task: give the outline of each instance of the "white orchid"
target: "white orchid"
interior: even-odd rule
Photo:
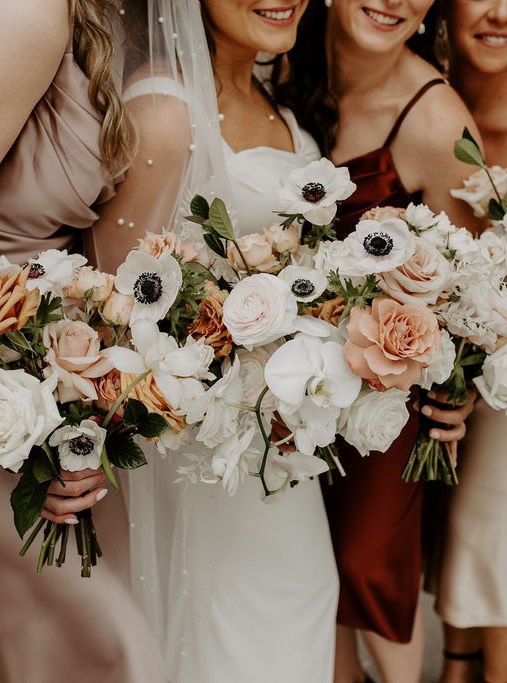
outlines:
[[[232,497],[236,492],[242,476],[246,474],[240,467],[240,460],[249,447],[256,432],[256,427],[251,425],[243,435],[235,434],[231,435],[226,441],[219,445],[214,451],[212,459],[212,468],[215,475],[218,479],[222,480],[223,487]]]
[[[290,265],[284,268],[279,274],[278,277],[286,282],[289,286],[292,293],[298,302],[310,302],[321,296],[326,289],[328,285],[327,279],[324,273],[316,269]]]
[[[342,201],[348,197],[355,191],[356,185],[351,181],[349,172],[346,167],[337,167],[330,161],[324,158],[319,161],[315,161],[303,168],[292,171],[279,194],[282,211],[289,214],[299,214],[304,216],[306,220],[316,225],[326,225],[332,222],[336,214],[337,207],[336,202]]]
[[[26,285],[27,289],[31,289],[38,288],[41,294],[46,294],[49,290],[55,296],[63,296],[62,288],[75,276],[77,269],[87,263],[87,258],[78,254],[68,254],[66,250],[61,250],[51,249],[40,253],[36,259],[31,258],[27,260],[30,267],[30,273]]]
[[[306,455],[297,452],[280,455],[275,449],[271,449],[268,455],[265,477],[268,486],[271,491],[275,491],[280,489],[288,483],[294,481],[302,482],[306,480],[314,478],[330,469],[324,460],[314,456]],[[267,503],[278,503],[281,499],[280,494],[267,496],[261,494],[262,500]]]
[[[144,317],[154,321],[162,320],[174,302],[182,284],[182,272],[177,260],[169,254],[164,254],[158,259],[144,251],[134,250],[128,254],[125,262],[118,269],[115,284],[118,291],[123,294],[134,295],[134,304],[130,319],[131,324]]]
[[[101,462],[101,455],[107,434],[107,430],[101,427],[92,420],[86,419],[76,426],[67,425],[56,430],[49,439],[49,446],[57,447],[61,468],[73,472],[88,469],[99,469]]]
[[[337,419],[341,409],[331,405],[324,408],[317,405],[310,399],[306,397],[298,410],[290,414],[281,413],[281,416],[286,425],[294,434],[294,442],[297,450],[305,455],[313,455],[317,446],[323,447],[335,441]]]
[[[327,341],[304,334],[298,334],[294,339],[287,342],[274,353],[266,365],[265,372],[266,383],[279,402],[280,411],[287,414],[293,413],[300,408],[307,395],[318,407],[325,408],[332,406],[340,408],[350,405],[356,399],[361,387],[361,379],[352,373],[344,355],[344,346],[334,341]]]

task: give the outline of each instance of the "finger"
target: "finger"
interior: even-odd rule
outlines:
[[[449,430],[433,428],[429,431],[429,436],[433,438],[442,442],[447,442],[458,441],[462,439],[465,435],[466,431],[466,427],[464,423],[461,423],[460,425]]]
[[[53,481],[49,487],[48,492],[50,494],[63,497],[77,497],[97,487],[105,478],[104,472],[100,471],[99,473],[95,473],[94,476],[89,476],[78,481],[66,480],[64,486],[57,481]]]
[[[432,419],[432,420],[443,424],[458,425],[465,421],[469,414],[469,410],[465,410],[465,407],[449,410],[441,409],[435,406],[426,405],[421,408],[421,413],[425,416]]]
[[[79,520],[75,516],[71,514],[63,515],[56,515],[52,512],[46,508],[44,508],[40,516],[52,522],[63,524],[75,525],[79,523]]]
[[[455,467],[457,466],[458,450],[458,441],[454,441],[449,444],[450,448],[450,454],[453,465]]]
[[[90,508],[107,494],[109,490],[102,488],[98,488],[80,497],[74,498],[70,498],[52,495],[47,496],[45,504],[45,509],[54,515],[61,517],[68,517],[77,512]]]
[[[431,400],[435,400],[444,403],[454,405],[454,401],[449,398],[449,392],[428,391],[427,395]],[[468,397],[467,401],[463,401],[457,400],[456,403],[457,406],[463,406],[467,405],[471,402],[474,403],[478,395],[477,391],[473,388],[471,388],[466,391]]]

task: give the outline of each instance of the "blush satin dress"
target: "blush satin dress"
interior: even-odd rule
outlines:
[[[398,438],[385,453],[371,452],[369,456],[362,458],[354,447],[339,441],[340,458],[347,477],[336,477],[332,486],[322,483],[340,580],[338,623],[345,626],[373,631],[390,640],[401,643],[410,641],[418,598],[421,568],[421,539],[423,483],[404,483],[400,476],[418,432],[418,416],[412,410],[409,420]],[[390,147],[406,115],[429,88],[447,81],[435,78],[420,89],[401,112],[383,146],[343,164],[348,167],[352,181],[356,183],[358,189],[340,205],[335,229],[340,239],[352,232],[364,212],[377,206],[407,207],[410,202],[418,202],[421,198],[408,194],[396,171]]]
[[[38,539],[24,558],[18,556],[22,543],[15,530],[9,496],[15,484],[13,476],[0,470],[0,600],[2,615],[0,622],[0,682],[5,683],[141,683],[167,683],[152,634],[131,594],[129,569],[128,524],[123,498],[113,491],[94,507],[94,518],[104,555],[93,571],[91,580],[82,578],[71,538],[64,568],[46,567],[41,575],[36,574]],[[98,217],[91,205],[105,201],[114,195],[114,184],[104,173],[100,163],[99,138],[101,119],[88,100],[88,81],[75,62],[71,52],[67,52],[49,89],[34,109],[19,136],[0,166],[0,250],[11,262],[22,264],[29,257],[49,248],[77,249],[81,229],[89,227]]]

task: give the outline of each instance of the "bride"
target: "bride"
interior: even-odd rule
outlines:
[[[334,621],[339,587],[318,480],[304,482],[288,492],[277,506],[261,502],[259,481],[250,476],[232,499],[217,484],[175,485],[178,456],[164,460],[155,451],[148,466],[132,476],[130,496],[133,577],[138,595],[158,635],[171,683],[331,683],[333,675]],[[94,235],[94,247],[104,269],[112,272],[146,231],[159,232],[165,227],[180,229],[192,193],[219,195],[234,207],[238,234],[250,233],[272,223],[281,179],[293,170],[321,157],[316,143],[297,124],[291,111],[278,107],[253,74],[258,52],[284,53],[295,43],[297,26],[309,0],[200,0],[124,1],[122,10],[126,23],[125,84],[124,98],[140,133],[139,153],[116,197],[105,207]]]

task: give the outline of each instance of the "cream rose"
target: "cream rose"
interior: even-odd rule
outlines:
[[[78,269],[76,274],[62,289],[64,296],[73,299],[81,299],[85,298],[86,292],[91,290],[90,300],[95,303],[99,303],[105,301],[111,293],[114,285],[115,276],[95,270],[90,266],[83,266]]]
[[[198,260],[198,252],[195,243],[191,242],[185,242],[173,232],[158,234],[149,233],[145,238],[140,241],[139,249],[147,252],[158,259],[165,254],[177,254],[181,259],[182,263]]]
[[[272,247],[266,236],[255,233],[241,237],[237,241],[238,246],[249,268],[255,269],[262,272],[277,273],[282,268],[281,264],[272,253]],[[228,260],[241,272],[245,271],[245,266],[238,250],[233,244],[228,250]]]
[[[456,198],[461,199],[470,205],[474,212],[475,217],[483,217],[489,212],[489,200],[497,197],[492,187],[485,170],[481,169],[468,176],[470,177],[463,181],[464,187],[450,191],[451,195]],[[507,170],[497,165],[488,169],[500,195],[503,196],[507,191]]]
[[[7,371],[0,368],[0,466],[17,472],[28,457],[33,446],[42,444],[48,436],[64,419],[59,413],[53,394],[56,383],[56,378],[51,378],[42,382],[20,369]]]
[[[300,230],[297,224],[293,224],[287,228],[283,228],[280,224],[274,224],[268,228],[263,227],[263,231],[266,239],[271,245],[274,251],[278,253],[288,252],[293,253],[297,251],[300,245]]]
[[[495,410],[504,410],[507,414],[507,345],[505,345],[490,355],[486,357],[482,368],[483,374],[475,378],[474,382],[483,398],[489,406]]]
[[[134,302],[134,297],[135,296],[114,291],[110,294],[105,302],[102,312],[103,317],[108,321],[116,325],[125,326],[129,324]]]
[[[76,400],[96,400],[98,396],[93,380],[104,375],[111,370],[113,366],[100,347],[100,343],[98,333],[85,323],[80,321],[59,320],[45,327],[43,333],[43,342],[48,350],[44,360],[47,364],[43,371],[44,377],[49,377],[55,373],[59,379],[57,388],[59,400],[64,403]]]
[[[296,327],[297,307],[297,302],[287,283],[273,275],[262,273],[253,275],[242,280],[235,286],[224,303],[223,310],[223,320],[235,343],[249,349],[267,344],[276,340],[280,337],[295,331]]]

